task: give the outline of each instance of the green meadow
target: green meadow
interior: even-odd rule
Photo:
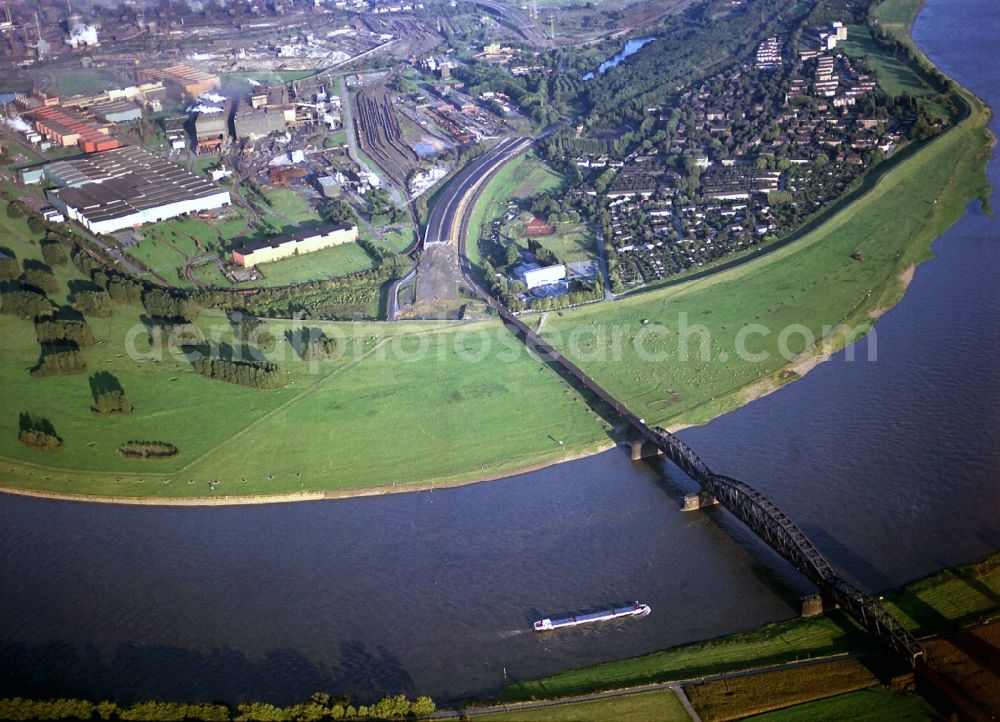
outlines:
[[[609,719],[618,722],[689,722],[690,718],[672,690],[662,690],[609,698],[534,709],[512,710],[481,715],[475,718],[491,722],[602,722]]]

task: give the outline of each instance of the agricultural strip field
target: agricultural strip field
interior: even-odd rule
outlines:
[[[475,716],[477,720],[489,722],[595,722],[609,720],[620,722],[689,722],[690,718],[673,691],[663,690],[610,698],[535,709],[515,710]]]
[[[985,198],[988,186],[983,170],[990,149],[985,127],[989,112],[970,96],[965,96],[973,107],[969,117],[890,171],[868,193],[793,244],[716,275],[629,297],[614,303],[575,309],[545,325],[545,336],[558,348],[639,416],[651,423],[671,426],[704,423],[797,376],[828,351],[838,349],[867,332],[875,317],[898,301],[904,290],[903,277],[913,265],[930,257],[930,244],[963,214],[969,198]],[[786,354],[779,351],[781,330],[798,323],[817,339],[823,339],[825,326],[844,325],[844,332],[832,334],[820,347],[808,347],[802,334],[787,339]],[[703,336],[696,333],[685,356],[679,331],[683,325],[703,327]],[[767,331],[740,336],[750,324],[759,324]],[[614,350],[612,328],[622,341]]]
[[[874,687],[751,717],[752,722],[843,722],[847,720],[854,722],[927,722],[940,718],[938,714],[918,695],[893,693],[879,687]]]
[[[880,681],[865,664],[855,659],[847,659],[832,662],[766,673],[719,680],[685,686],[685,692],[696,711],[704,722],[726,722],[777,709],[878,685]]]

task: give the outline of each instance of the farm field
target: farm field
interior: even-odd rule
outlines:
[[[673,691],[664,690],[636,694],[602,700],[587,701],[537,709],[515,710],[482,715],[476,718],[490,722],[595,722],[614,719],[618,722],[689,722],[690,718]]]
[[[888,719],[897,722],[929,722],[938,718],[937,714],[921,697],[910,694],[896,694],[879,687],[847,693],[829,698],[747,718],[755,722],[841,722],[848,719],[854,722],[883,722]]]
[[[846,659],[817,665],[688,685],[684,689],[692,705],[704,722],[726,722],[777,709],[878,685],[880,681],[865,664],[858,660]]]

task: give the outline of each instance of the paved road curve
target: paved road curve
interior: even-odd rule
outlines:
[[[459,228],[467,204],[475,193],[502,165],[526,150],[530,145],[533,139],[529,137],[518,137],[505,139],[461,170],[449,183],[436,202],[430,214],[424,236],[424,247],[439,243],[448,244],[457,242]]]

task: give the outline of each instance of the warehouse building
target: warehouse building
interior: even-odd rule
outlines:
[[[57,106],[45,106],[32,111],[29,116],[39,133],[47,138],[55,145],[64,147],[79,146],[86,154],[113,149],[120,145],[117,140],[109,136],[109,129],[76,109]]]
[[[107,123],[118,123],[141,120],[142,114],[140,107],[134,103],[127,100],[111,100],[92,105],[88,109],[95,117]]]
[[[197,97],[221,87],[220,76],[183,64],[172,65],[172,66],[139,70],[138,75],[139,82],[162,81],[166,88],[176,95]]]
[[[216,209],[231,204],[230,194],[205,178],[137,147],[126,146],[80,158],[53,162],[45,166],[45,175],[57,188],[46,191],[49,202],[69,219],[77,221],[93,233],[108,234],[122,229],[161,221],[186,214]]]
[[[233,259],[236,264],[245,267],[249,267],[315,251],[341,244],[358,241],[357,226],[341,225],[329,225],[293,235],[271,239],[253,244],[234,250]]]

